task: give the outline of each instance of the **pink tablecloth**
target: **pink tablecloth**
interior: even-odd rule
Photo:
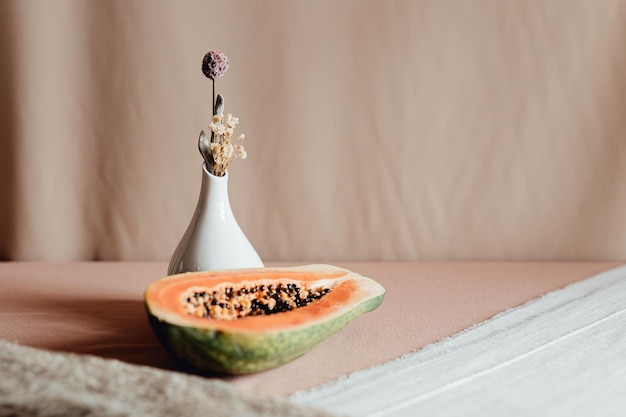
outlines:
[[[448,336],[505,310],[552,290],[619,265],[615,263],[352,263],[337,264],[375,279],[387,288],[388,294],[381,308],[358,319],[303,357],[276,369],[248,376],[229,378],[231,382],[245,389],[261,393],[285,394],[315,386],[351,372],[388,361]],[[0,264],[0,338],[31,346],[54,350],[89,354],[172,370],[181,370],[154,337],[146,319],[142,298],[147,284],[165,274],[166,263],[4,263]]]

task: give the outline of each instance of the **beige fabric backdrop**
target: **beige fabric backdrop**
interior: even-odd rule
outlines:
[[[236,161],[230,172],[231,204],[242,227],[265,261],[516,259],[626,259],[626,0],[550,1],[374,1],[352,0],[300,1],[68,1],[0,0],[0,257],[4,259],[65,260],[168,260],[193,213],[199,188],[201,159],[196,147],[198,132],[209,124],[210,84],[200,71],[201,58],[208,49],[221,49],[230,57],[231,69],[216,85],[226,99],[227,110],[241,117],[239,132],[247,133],[248,160]]]

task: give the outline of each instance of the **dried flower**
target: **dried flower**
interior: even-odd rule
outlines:
[[[229,165],[237,158],[245,159],[247,154],[242,144],[245,137],[242,133],[235,141],[233,137],[235,128],[239,123],[239,119],[231,114],[223,115],[224,101],[222,95],[215,96],[215,79],[224,75],[229,67],[229,61],[225,54],[216,50],[208,52],[203,58],[202,69],[204,75],[213,81],[212,90],[212,117],[209,126],[211,137],[209,144],[203,131],[199,140],[199,148],[205,160],[207,168],[213,175],[224,176]]]
[[[239,122],[239,119],[231,114],[227,114],[225,118],[226,125],[230,128],[234,128]]]
[[[244,148],[243,145],[239,144],[235,146],[238,154],[241,159],[246,159],[247,157],[247,153]]]
[[[222,76],[226,73],[229,67],[229,61],[226,55],[220,51],[216,50],[212,50],[205,54],[202,64],[202,71],[205,76],[213,80]]]
[[[212,175],[223,176],[231,163],[237,158],[246,159],[247,154],[242,144],[245,134],[240,134],[237,139],[233,139],[234,129],[234,125],[238,124],[238,119],[230,114],[225,115],[217,115],[213,116],[213,122],[209,124],[209,128],[213,134],[213,140],[209,148],[213,158]],[[229,124],[233,125],[231,128]]]

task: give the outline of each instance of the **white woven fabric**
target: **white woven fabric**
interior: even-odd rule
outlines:
[[[293,394],[294,400],[348,415],[365,417],[478,415],[483,416],[539,415],[562,416],[626,416],[626,267],[620,267],[558,290],[506,312],[456,335],[394,361],[362,371],[312,390]]]

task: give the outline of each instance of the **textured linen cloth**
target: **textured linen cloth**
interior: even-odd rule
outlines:
[[[295,394],[298,401],[354,416],[369,417],[416,416],[508,416],[512,415],[535,416],[623,416],[626,409],[626,267],[620,267],[550,293],[422,350],[386,364],[356,373],[320,388]]]
[[[110,417],[133,416],[168,417],[203,416],[222,417],[245,416],[289,417],[331,417],[329,413],[317,411],[307,406],[298,406],[283,400],[258,396],[243,392],[224,382],[132,365],[115,360],[108,360],[85,355],[53,353],[38,349],[26,347],[0,340],[0,416],[27,417],[61,416],[66,417]]]

